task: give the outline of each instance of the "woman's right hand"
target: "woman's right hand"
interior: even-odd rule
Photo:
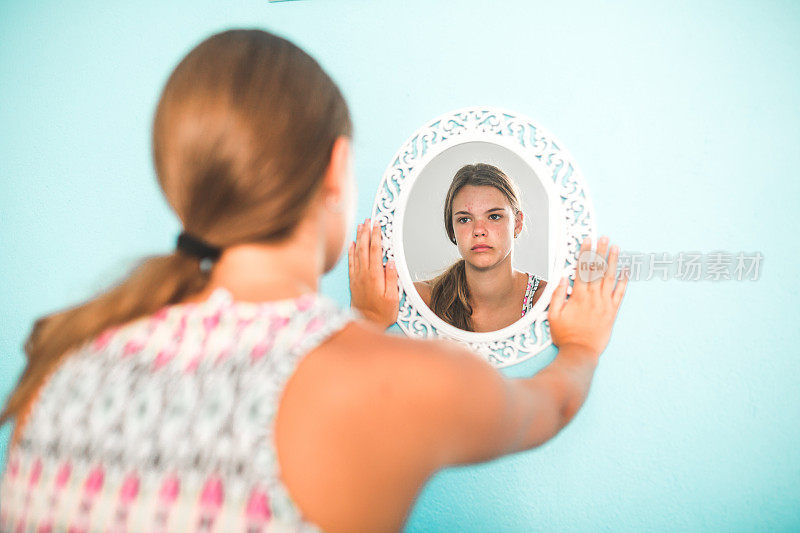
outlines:
[[[586,264],[586,258],[579,259],[572,292],[569,298],[566,297],[568,282],[567,278],[562,278],[552,297],[548,317],[553,344],[561,348],[567,345],[576,345],[599,356],[608,344],[613,326],[629,279],[629,270],[625,270],[617,281],[616,273],[619,250],[618,246],[613,245],[608,255],[606,271],[596,279],[592,279],[580,270],[582,264]],[[596,254],[605,260],[609,242],[607,237],[601,237],[598,242]],[[587,236],[581,245],[579,254],[591,249],[591,239]],[[593,256],[598,263],[600,258]]]
[[[390,327],[397,319],[399,308],[398,275],[394,262],[389,260],[384,267],[382,260],[382,253],[380,228],[378,224],[370,225],[370,219],[366,219],[364,223],[359,225],[355,242],[351,242],[348,252],[348,260],[351,296],[351,306],[356,309],[367,319],[385,328]]]

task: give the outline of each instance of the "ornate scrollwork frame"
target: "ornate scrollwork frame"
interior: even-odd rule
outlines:
[[[372,221],[381,225],[383,252],[383,260],[396,259],[399,277],[400,305],[397,324],[407,335],[421,337],[444,337],[464,343],[497,367],[506,367],[529,359],[551,344],[547,315],[550,299],[560,277],[566,275],[574,281],[577,250],[584,237],[589,236],[595,241],[596,222],[593,208],[586,185],[575,161],[554,136],[535,122],[518,114],[491,107],[470,107],[443,114],[416,131],[399,149],[385,171],[374,201]],[[424,303],[414,287],[403,253],[402,222],[410,190],[425,165],[443,151],[458,144],[474,141],[488,142],[501,145],[517,154],[529,165],[542,182],[550,198],[550,222],[561,225],[558,234],[564,236],[556,246],[556,257],[552,265],[545,291],[531,310],[521,319],[508,327],[492,332],[470,332],[458,329],[440,319]]]

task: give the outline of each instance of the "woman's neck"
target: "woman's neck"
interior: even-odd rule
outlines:
[[[508,304],[509,299],[516,295],[516,286],[515,273],[511,261],[511,254],[500,263],[489,269],[477,269],[466,263],[466,277],[472,303],[476,307],[500,308]]]
[[[234,300],[256,302],[294,298],[305,293],[318,291],[319,279],[323,273],[324,253],[317,235],[301,227],[290,238],[278,243],[256,243],[239,245],[226,248],[214,266],[207,286],[199,293],[185,300],[189,302],[205,301],[216,288],[223,287],[231,293]]]

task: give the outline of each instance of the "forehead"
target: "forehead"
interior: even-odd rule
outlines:
[[[502,192],[496,188],[491,186],[484,186],[466,185],[460,189],[453,199],[453,212],[464,210],[472,212],[479,212],[496,207],[510,207],[508,200]]]

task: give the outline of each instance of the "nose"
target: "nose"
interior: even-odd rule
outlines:
[[[476,237],[481,237],[486,235],[486,232],[484,227],[483,224],[476,224],[473,229],[473,235]]]

